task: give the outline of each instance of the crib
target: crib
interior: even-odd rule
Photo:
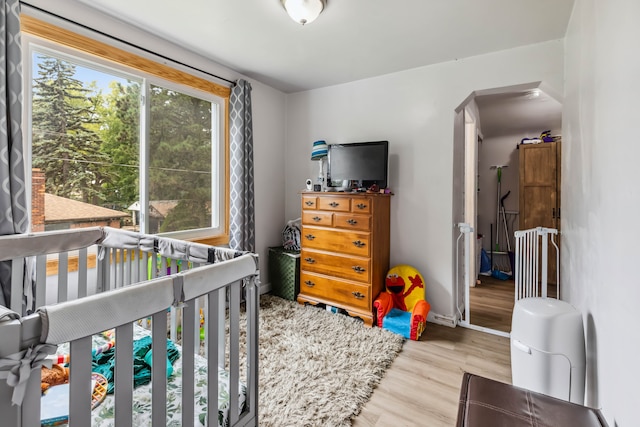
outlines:
[[[10,294],[5,283],[4,306],[0,306],[0,426],[25,427],[66,423],[70,426],[195,425],[256,426],[258,418],[258,324],[259,276],[257,255],[228,249],[105,227],[6,236],[0,236],[0,269],[11,270]],[[44,401],[40,387],[41,367],[61,358],[69,362],[68,414],[58,419],[42,419],[41,409]],[[112,393],[96,406],[94,374],[96,343],[106,332],[114,336]],[[134,348],[141,336],[149,343],[150,381],[147,395],[142,387],[134,387]],[[177,349],[179,356],[175,365],[168,361],[168,348]],[[240,351],[241,337],[246,346],[244,354]]]

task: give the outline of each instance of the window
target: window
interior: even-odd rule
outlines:
[[[106,225],[153,233],[166,233],[215,244],[228,243],[227,194],[227,116],[229,89],[192,75],[23,15],[25,95],[25,141],[31,154],[32,180],[32,229],[36,231]]]

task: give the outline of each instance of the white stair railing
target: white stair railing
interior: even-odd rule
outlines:
[[[547,297],[548,253],[548,245],[549,239],[556,250],[556,272],[557,296],[559,299],[560,293],[559,270],[559,249],[553,237],[559,233],[557,229],[538,227],[537,228],[526,230],[515,231],[515,300],[530,297]]]

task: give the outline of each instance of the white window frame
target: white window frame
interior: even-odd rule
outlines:
[[[140,205],[145,208],[141,213],[141,225],[148,228],[148,170],[149,154],[148,150],[149,116],[147,104],[149,85],[155,85],[170,89],[211,102],[212,108],[212,160],[211,164],[212,176],[212,191],[211,198],[212,226],[207,228],[162,233],[166,236],[200,241],[212,244],[227,244],[229,232],[228,203],[228,123],[228,98],[174,81],[160,78],[143,70],[110,61],[53,41],[23,32],[22,36],[23,52],[24,108],[23,121],[25,152],[25,163],[27,171],[31,171],[32,115],[31,111],[32,89],[32,59],[34,50],[46,54],[48,50],[54,55],[68,59],[82,66],[87,66],[121,77],[141,82],[142,96],[145,102],[141,102],[140,135]],[[29,206],[31,199],[31,174],[27,173],[29,183],[27,187]],[[156,61],[163,66],[167,66],[166,61]],[[142,233],[149,231],[141,228]],[[134,58],[137,54],[130,53]]]

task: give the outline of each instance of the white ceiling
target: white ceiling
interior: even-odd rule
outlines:
[[[65,4],[82,3],[135,25],[259,81],[288,93],[333,85],[437,63],[564,37],[574,0],[328,0],[325,10],[317,20],[303,27],[290,19],[278,0],[56,0]]]
[[[303,27],[289,18],[279,0],[55,0],[24,0],[26,4],[74,19],[81,17],[76,11],[80,9],[95,9],[115,19],[135,26],[249,77],[287,93],[314,89],[535,43],[564,38],[574,0],[328,0],[325,9],[317,20]],[[498,90],[475,93],[484,137],[527,132],[532,129],[561,129],[561,104],[542,90],[539,98],[526,97],[528,86],[509,89],[505,94]],[[88,22],[82,17],[80,23],[110,33],[104,22]]]
[[[507,92],[494,94],[477,95],[475,99],[479,109],[481,129],[485,138],[519,134],[536,130],[529,137],[536,137],[545,130],[551,130],[555,132],[561,129],[562,117],[562,104],[543,90],[539,89],[512,89]]]

